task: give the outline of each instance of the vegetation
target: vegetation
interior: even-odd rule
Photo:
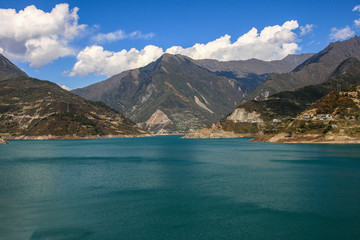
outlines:
[[[139,128],[129,119],[122,114],[101,102],[90,102],[63,89],[53,83],[47,81],[43,81],[27,77],[18,77],[0,81],[0,135],[24,136],[45,136],[49,135],[58,136],[124,135],[127,134],[144,134],[146,132]]]

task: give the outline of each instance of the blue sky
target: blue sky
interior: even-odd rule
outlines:
[[[359,33],[360,29],[360,8],[356,8],[360,1],[337,1],[332,0],[322,1],[240,1],[133,1],[21,1],[17,0],[7,1],[0,0],[0,26],[2,30],[0,34],[0,51],[7,57],[31,76],[64,85],[72,89],[85,86],[106,79],[112,75],[128,69],[142,66],[154,60],[164,52],[184,54],[197,59],[210,58],[221,60],[237,60],[255,57],[265,60],[281,59],[289,53],[299,53],[318,52],[333,41],[347,39]]]

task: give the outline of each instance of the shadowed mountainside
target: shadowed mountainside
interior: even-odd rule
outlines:
[[[252,93],[247,96],[247,99],[263,99],[267,96],[281,91],[294,89],[308,85],[311,85],[321,83],[325,81],[330,77],[332,73],[340,63],[348,58],[353,57],[360,59],[360,37],[356,36],[348,40],[340,42],[341,41],[334,42],[330,44],[322,51],[314,55],[298,66],[294,70],[289,73],[277,74],[279,73],[270,74],[264,83],[256,88]]]
[[[18,76],[27,76],[27,74],[25,73],[12,63],[5,57],[1,54],[0,55],[0,80],[1,80]]]

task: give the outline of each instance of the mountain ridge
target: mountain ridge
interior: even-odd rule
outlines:
[[[13,77],[22,76],[27,77],[28,75],[20,69],[5,57],[4,55],[0,54],[0,80],[1,80]]]
[[[144,136],[148,133],[138,127],[129,119],[122,114],[100,102],[91,102],[63,89],[54,83],[27,77],[19,77],[15,78],[11,78],[0,81],[0,134],[6,138],[28,138],[41,139],[64,138],[92,138],[109,137]]]
[[[306,60],[289,73],[278,74],[276,73],[270,74],[265,82],[254,90],[247,98],[247,100],[254,99],[263,99],[267,96],[281,91],[294,89],[308,85],[321,83],[326,80],[340,63],[350,57],[355,57],[360,59],[360,37],[356,36],[352,38],[344,41],[339,41],[331,43],[328,46],[318,53]]]

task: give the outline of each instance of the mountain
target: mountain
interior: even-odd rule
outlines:
[[[356,36],[348,40],[341,42],[339,41],[329,44],[325,49],[309,58],[289,73],[278,74],[278,73],[270,74],[265,82],[254,90],[246,99],[262,99],[269,95],[282,91],[294,89],[308,85],[321,83],[327,80],[340,63],[348,58],[353,57],[360,59],[360,37]]]
[[[318,100],[325,95],[334,90],[340,90],[355,84],[360,84],[360,61],[356,58],[349,58],[342,62],[330,75],[331,77],[325,82],[320,84],[307,86],[293,90],[280,92],[272,95],[266,100],[253,100],[240,104],[234,111],[229,114],[218,122],[216,130],[221,129],[225,131],[240,134],[244,134],[251,133],[255,134],[260,131],[270,131],[269,129],[275,130],[274,124],[278,126],[278,122],[282,122],[293,118],[311,106],[313,102]],[[212,134],[213,130],[208,126],[206,132],[204,129],[201,135],[194,133],[189,135],[189,137],[196,137],[201,136],[206,137]]]
[[[100,102],[91,102],[63,89],[54,83],[27,77],[19,77],[15,78],[11,78],[0,81],[0,136],[7,138],[79,138],[104,137],[109,135],[124,136],[140,136],[148,134],[144,130],[140,129],[129,119],[122,114]]]
[[[316,102],[308,109],[297,116],[298,117],[275,132],[261,135],[252,141],[278,142],[289,143],[360,143],[360,84],[356,84],[342,90],[341,92],[333,91],[326,95]]]
[[[18,76],[27,76],[27,74],[25,73],[16,66],[5,57],[1,54],[0,55],[0,80]]]
[[[156,61],[144,67],[138,69],[126,71],[112,77],[107,80],[89,86],[81,89],[76,89],[72,92],[89,100],[100,100],[131,117],[131,119],[151,132],[162,133],[186,132],[192,129],[198,129],[202,126],[216,121],[232,110],[235,106],[241,102],[244,92],[237,81],[233,79],[218,75],[200,66],[193,59],[180,55],[165,54]]]
[[[309,53],[307,54],[293,55],[289,55],[282,60],[268,61],[264,61],[256,59],[243,60],[235,61],[220,61],[208,59],[200,60],[194,60],[198,65],[203,67],[213,72],[219,72],[217,73],[226,72],[232,72],[235,76],[239,78],[248,76],[248,74],[253,74],[260,75],[268,73],[285,73],[289,72],[309,58],[315,54]]]
[[[265,82],[270,73],[286,73],[291,71],[297,66],[302,63],[309,58],[315,54],[309,53],[310,54],[290,55],[281,60],[269,61],[264,61],[256,59],[243,60],[237,61],[220,61],[208,59],[202,60],[195,60],[194,62],[200,66],[205,68],[215,73],[220,76],[223,76],[234,79],[236,80],[244,92],[245,97],[252,91],[257,87]]]

